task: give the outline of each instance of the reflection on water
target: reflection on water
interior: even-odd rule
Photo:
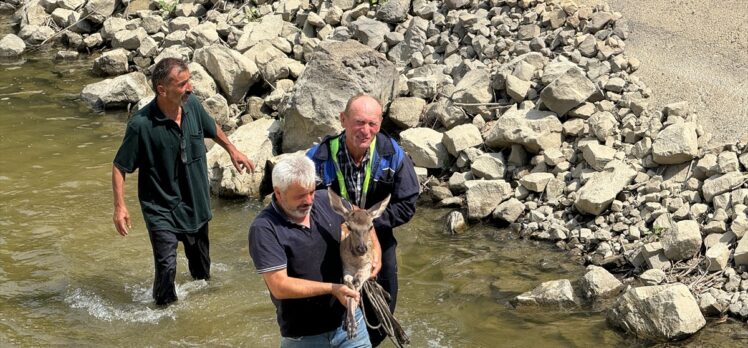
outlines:
[[[279,345],[275,311],[261,277],[254,273],[247,253],[246,232],[250,221],[262,206],[254,200],[214,201],[214,218],[211,228],[213,279],[209,282],[191,280],[184,257],[178,259],[177,283],[180,301],[165,309],[154,307],[150,295],[153,272],[151,249],[136,199],[136,176],[127,177],[127,203],[135,225],[130,237],[118,237],[111,223],[110,163],[120,142],[127,116],[124,112],[92,113],[76,100],[83,85],[97,80],[89,75],[90,59],[51,63],[49,51],[29,55],[22,66],[0,64],[0,204],[0,346],[93,346],[231,346],[264,347]],[[579,277],[584,268],[567,262],[564,255],[550,250],[547,245],[515,240],[508,232],[489,225],[477,225],[464,235],[452,237],[442,233],[442,222],[448,211],[421,208],[412,222],[398,230],[401,290],[397,314],[416,347],[632,346],[642,344],[608,329],[601,314],[580,310],[512,310],[507,300],[545,280]],[[690,342],[697,345],[726,345],[740,341],[730,335],[737,330],[713,325]]]

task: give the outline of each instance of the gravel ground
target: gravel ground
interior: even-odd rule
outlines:
[[[650,98],[650,107],[660,108],[667,104],[684,100],[688,101],[692,110],[698,113],[700,123],[706,131],[712,134],[711,146],[748,140],[748,0],[705,1],[701,0],[655,0],[646,2],[629,0],[608,0],[611,10],[620,12],[630,29],[626,45],[626,53],[641,60],[641,68],[635,73],[652,91]],[[596,3],[591,0],[583,0],[582,3]]]

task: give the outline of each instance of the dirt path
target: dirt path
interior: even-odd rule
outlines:
[[[641,68],[635,73],[652,91],[650,107],[660,108],[669,103],[685,100],[689,102],[692,110],[698,113],[700,124],[713,135],[712,144],[733,143],[740,139],[748,140],[748,0],[705,1],[701,0],[655,0],[646,2],[629,0],[608,0],[612,10],[620,12],[630,29],[626,45],[626,53],[641,60]],[[582,0],[583,4],[598,2]]]

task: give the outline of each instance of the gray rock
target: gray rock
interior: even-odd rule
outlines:
[[[264,40],[271,40],[279,36],[283,27],[283,19],[281,15],[266,15],[268,16],[263,16],[260,22],[253,22],[244,28],[244,32],[237,42],[236,49],[240,52],[244,52],[255,45]]]
[[[605,269],[598,266],[591,265],[587,267],[587,271],[584,276],[580,279],[580,283],[581,291],[587,299],[601,299],[610,298],[618,295],[623,288],[623,284],[615,277]]]
[[[88,0],[85,5],[82,12],[82,16],[87,17],[87,19],[97,24],[102,24],[108,18],[112,15],[119,2],[118,0]]]
[[[707,267],[706,268],[708,272],[717,271],[722,271],[728,266],[728,262],[730,254],[730,250],[728,245],[723,243],[718,243],[706,250],[704,263]]]
[[[472,124],[464,124],[455,127],[445,132],[443,142],[450,154],[456,157],[458,156],[460,152],[468,148],[477,146],[483,143],[482,137],[478,128]]]
[[[585,161],[593,168],[598,171],[603,170],[608,163],[615,159],[616,150],[607,146],[601,145],[596,141],[584,143],[584,146],[580,146]]]
[[[479,156],[472,161],[471,167],[471,171],[476,178],[480,178],[492,180],[495,179],[503,179],[506,172],[506,165],[504,157],[501,153],[486,153]]]
[[[524,306],[528,305],[537,306],[568,307],[573,307],[578,305],[579,301],[574,295],[574,291],[570,281],[566,279],[557,280],[544,282],[534,289],[517,296],[514,299],[515,306]]]
[[[723,175],[712,177],[704,181],[702,188],[702,191],[704,198],[707,202],[711,202],[715,196],[728,192],[742,184],[746,180],[747,176],[738,172],[730,172]]]
[[[104,52],[103,54],[94,60],[93,69],[94,74],[101,76],[114,76],[123,74],[128,72],[128,52],[124,49],[116,49]]]
[[[535,192],[541,192],[545,191],[547,183],[556,177],[551,173],[545,173],[539,172],[537,173],[531,173],[520,178],[519,183],[524,187],[530,191]]]
[[[104,21],[103,25],[100,31],[103,39],[107,40],[111,40],[114,36],[115,33],[119,31],[126,30],[127,21],[123,18],[115,17],[110,17]]]
[[[545,87],[541,93],[541,101],[547,108],[561,115],[584,102],[597,91],[595,84],[586,77],[584,72],[577,67],[571,67]]]
[[[595,215],[599,215],[606,209],[607,209],[618,194],[636,176],[636,172],[627,165],[619,161],[613,161],[608,164],[605,170],[595,174],[578,192],[578,196],[574,204],[575,208],[582,213]]]
[[[493,219],[499,219],[511,223],[515,222],[521,215],[525,211],[525,206],[522,202],[515,198],[511,198],[499,204],[495,209],[492,214]]]
[[[467,230],[467,224],[464,217],[462,213],[458,211],[451,211],[447,218],[447,222],[446,227],[449,234],[454,235],[460,234]]]
[[[455,90],[451,97],[452,100],[457,103],[476,104],[488,103],[492,101],[493,97],[493,91],[490,85],[490,75],[488,71],[483,69],[477,69],[468,72],[463,76],[455,87]],[[486,106],[469,105],[463,107],[466,112],[470,114],[480,114],[487,113]]]
[[[689,161],[695,157],[698,153],[698,143],[697,139],[696,128],[693,123],[684,123],[680,124],[673,124],[660,131],[653,143],[652,150],[653,158],[656,163],[663,164],[677,164]]]
[[[651,269],[646,271],[639,275],[639,279],[643,284],[647,286],[658,285],[665,281],[666,277],[666,273],[663,270],[655,268],[656,269]]]
[[[13,34],[6,34],[0,41],[0,57],[14,57],[18,56],[22,54],[26,47],[25,43],[22,39],[17,36]]]
[[[196,49],[213,45],[219,43],[220,39],[215,24],[211,22],[204,22],[190,29],[186,34],[185,41],[190,47]]]
[[[40,44],[53,37],[55,33],[53,29],[46,26],[27,25],[22,27],[18,34],[18,36],[28,44],[31,45],[36,45]]]
[[[400,23],[406,20],[408,15],[409,10],[411,5],[411,0],[390,0],[380,5],[376,13],[376,18],[383,22],[388,23]]]
[[[81,97],[88,106],[95,109],[101,109],[107,107],[119,107],[136,103],[142,99],[149,97],[153,95],[149,82],[144,74],[140,72],[135,72],[87,85],[81,91]]]
[[[532,85],[531,81],[526,81],[512,75],[508,75],[506,79],[505,89],[507,93],[514,101],[519,102],[523,101],[527,95]]]
[[[522,145],[529,151],[533,153],[538,153],[541,151],[560,147],[561,143],[561,137],[562,125],[554,113],[532,109],[525,109],[519,110],[515,106],[504,112],[485,137],[485,144],[491,147],[496,148],[508,147],[514,144]]]
[[[138,49],[141,45],[144,39],[149,36],[143,28],[138,28],[134,30],[122,30],[115,33],[112,39],[111,43],[113,48],[123,48],[129,50],[134,50]]]
[[[734,252],[733,259],[736,266],[748,265],[748,238],[745,237],[741,238],[736,247]]]
[[[401,144],[403,148],[411,157],[416,166],[428,168],[445,168],[449,160],[449,155],[447,150],[442,142],[443,134],[433,129],[422,127],[404,130],[400,133],[401,139]]]
[[[677,284],[643,287],[629,289],[624,295],[620,297],[612,308],[607,312],[607,319],[610,324],[643,339],[658,341],[667,341],[685,338],[695,333],[705,326],[706,322],[700,311],[698,304],[686,285]]]
[[[238,103],[243,101],[246,94],[252,85],[258,81],[259,77],[259,72],[256,64],[249,59],[238,52],[222,45],[213,45],[207,47],[201,48],[195,51],[193,61],[203,66],[208,71],[225,95],[230,103]]]
[[[412,97],[398,97],[393,100],[389,108],[389,118],[397,125],[401,128],[410,128],[417,127],[420,121],[424,108],[426,105],[426,101],[420,98]]]
[[[700,251],[702,243],[702,239],[698,221],[692,220],[679,221],[671,228],[665,230],[662,234],[661,241],[666,257],[671,260],[675,261],[689,259],[695,255]]]
[[[221,94],[215,94],[201,102],[204,108],[208,113],[224,131],[233,130],[237,125],[237,120],[232,118],[232,114],[227,101]]]
[[[199,23],[199,19],[195,17],[180,16],[173,19],[169,22],[169,32],[180,31],[184,31],[186,32],[197,26]]]
[[[357,39],[360,42],[376,50],[384,41],[385,34],[389,33],[389,28],[387,24],[378,21],[367,17],[360,17],[351,24],[353,31],[353,37]]]
[[[217,87],[215,82],[208,72],[204,68],[203,66],[195,62],[191,62],[188,66],[191,76],[190,81],[193,88],[193,94],[201,101],[211,97],[217,93]]]
[[[260,185],[263,181],[266,162],[274,156],[273,149],[273,143],[280,134],[281,129],[280,121],[271,119],[261,119],[240,127],[230,135],[229,139],[239,151],[245,153],[256,166],[253,173],[239,173],[233,165],[227,152],[218,146],[214,146],[207,154],[208,174],[212,193],[224,197],[246,196],[259,197],[260,193]]]
[[[499,203],[511,196],[512,190],[510,184],[502,180],[470,180],[465,182],[466,192],[465,196],[468,213],[468,218],[475,220],[482,219],[490,215]]]
[[[389,104],[398,76],[392,63],[388,62],[383,55],[353,40],[342,42],[326,41],[319,45],[297,82],[287,101],[280,109],[281,117],[285,118],[284,131],[283,152],[289,152],[305,149],[325,135],[336,133],[340,130],[339,115],[344,109],[349,98],[363,92],[378,98],[385,105]]]

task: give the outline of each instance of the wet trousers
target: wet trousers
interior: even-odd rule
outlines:
[[[207,221],[196,233],[179,233],[164,230],[148,231],[153,251],[155,270],[153,289],[153,297],[157,305],[166,305],[177,300],[175,285],[175,279],[177,266],[176,255],[178,243],[182,241],[191,276],[197,280],[210,278],[210,263],[208,229]]]

